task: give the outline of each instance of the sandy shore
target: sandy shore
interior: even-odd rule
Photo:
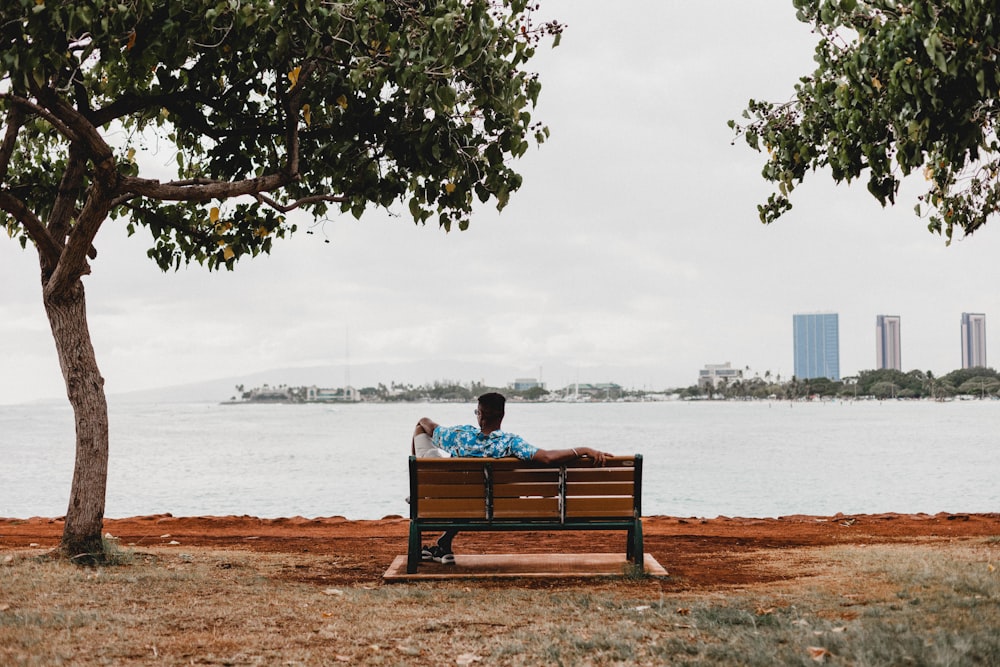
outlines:
[[[825,517],[800,515],[772,518],[717,517],[712,519],[653,516],[644,518],[645,549],[669,570],[671,578],[687,589],[733,585],[737,586],[802,576],[801,568],[809,566],[799,558],[795,571],[773,566],[787,552],[839,545],[918,542],[924,544],[1000,535],[1000,513],[980,514],[931,514],[838,515]],[[176,517],[166,514],[105,520],[105,531],[129,549],[159,548],[184,549],[204,548],[272,553],[307,554],[329,564],[322,581],[349,584],[379,581],[394,557],[405,552],[409,520],[395,515],[378,520],[351,521],[342,517],[265,519],[247,516]],[[468,533],[455,539],[455,550],[462,553],[483,553],[624,551],[624,534],[564,531],[555,533]],[[0,552],[52,549],[58,544],[64,525],[61,519],[36,517],[25,519],[0,518]]]

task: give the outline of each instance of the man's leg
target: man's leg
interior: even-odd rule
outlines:
[[[431,438],[418,423],[411,442],[411,453],[419,458],[451,458],[450,452],[434,446]],[[454,557],[452,551],[451,543],[454,536],[459,531],[446,531],[437,541],[433,547],[425,545],[422,549],[422,560],[432,560],[446,564],[454,564]]]
[[[446,531],[438,538],[437,543],[444,553],[452,553],[452,540],[459,531],[452,529]]]
[[[431,437],[418,428],[414,435],[411,444],[411,453],[420,458],[448,458],[452,455],[448,451],[441,449],[433,445]]]

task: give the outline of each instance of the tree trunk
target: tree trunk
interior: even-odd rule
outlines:
[[[104,553],[102,535],[108,466],[109,436],[107,403],[104,391],[104,381],[98,368],[88,328],[83,281],[76,279],[70,287],[55,294],[43,290],[43,300],[50,324],[69,398],[74,412],[76,436],[76,457],[70,497],[60,549],[67,556],[85,562],[101,561]]]

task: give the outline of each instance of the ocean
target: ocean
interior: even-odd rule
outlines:
[[[719,516],[772,517],[797,514],[1000,512],[1000,401],[906,402],[848,401],[800,403],[772,402],[509,403],[504,428],[545,449],[587,445],[624,455],[640,453],[644,456],[643,514],[709,518]],[[176,515],[247,515],[270,518],[297,516],[371,519],[408,514],[407,458],[412,428],[423,415],[443,424],[474,423],[474,404],[283,404],[137,403],[111,401],[110,456],[106,517],[115,518],[163,513]],[[72,415],[68,404],[0,405],[0,517],[60,517],[66,513],[75,451]]]

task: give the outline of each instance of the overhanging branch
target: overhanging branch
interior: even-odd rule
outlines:
[[[294,177],[288,174],[281,173],[233,182],[204,179],[195,179],[163,183],[158,180],[133,177],[122,177],[118,190],[125,194],[141,196],[164,201],[182,201],[201,202],[216,199],[223,199],[245,195],[256,195],[278,189],[294,181]]]

